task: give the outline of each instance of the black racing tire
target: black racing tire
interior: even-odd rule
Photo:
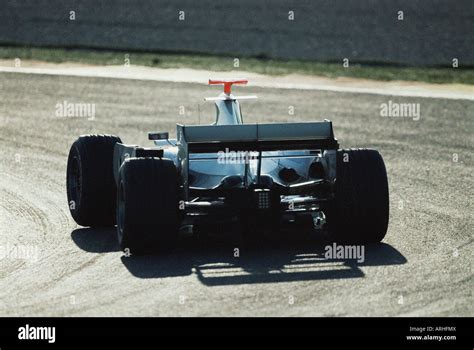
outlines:
[[[385,165],[382,157],[377,150],[363,149],[352,149],[348,150],[338,150],[336,155],[337,161],[335,191],[335,198],[333,204],[327,214],[327,220],[329,239],[336,242],[347,243],[374,243],[382,241],[386,234],[389,220],[389,195],[387,175]]]
[[[99,227],[113,227],[115,223],[116,193],[116,185],[113,172],[113,160],[114,148],[116,143],[121,143],[121,139],[117,136],[105,135],[85,135],[78,138],[71,146],[68,158],[66,182],[68,203],[71,214],[76,223],[82,226]]]
[[[119,244],[123,251],[136,255],[170,251],[174,246],[177,239],[180,220],[179,199],[179,180],[177,168],[171,159],[160,158],[130,158],[123,163],[119,171],[117,202],[117,231]]]

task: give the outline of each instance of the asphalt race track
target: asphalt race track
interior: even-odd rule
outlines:
[[[329,118],[334,122],[336,136],[344,147],[373,147],[379,149],[386,162],[390,182],[391,212],[389,231],[383,244],[366,247],[365,262],[324,260],[324,246],[318,238],[278,237],[258,247],[245,248],[237,238],[184,238],[176,252],[165,256],[126,257],[119,251],[114,230],[100,230],[78,227],[69,215],[65,191],[66,158],[70,145],[78,135],[97,132],[116,134],[129,144],[146,144],[149,130],[175,130],[175,123],[210,123],[214,114],[213,105],[203,105],[202,97],[216,95],[216,89],[189,84],[1,73],[0,78],[0,240],[0,316],[173,316],[178,315],[201,316],[269,316],[273,315],[360,316],[473,316],[474,310],[472,301],[473,279],[473,155],[474,105],[473,101],[381,96],[365,94],[255,88],[235,88],[240,92],[256,93],[261,98],[254,102],[242,102],[242,110],[247,122],[314,120]],[[380,117],[380,105],[389,102],[420,103],[420,118]],[[66,102],[95,104],[95,118],[56,116],[56,104]],[[235,247],[241,248],[239,258],[233,256]],[[294,106],[294,115],[288,115],[289,106]]]

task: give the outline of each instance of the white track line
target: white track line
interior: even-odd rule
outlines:
[[[330,79],[303,75],[269,76],[247,72],[213,72],[183,68],[177,69],[165,69],[148,67],[100,66],[71,66],[65,67],[60,64],[51,68],[35,67],[0,67],[0,72],[51,75],[106,78],[159,81],[166,82],[207,84],[209,78],[219,78],[226,79],[244,76],[250,80],[250,85],[267,88],[313,90],[339,92],[372,94],[391,96],[414,97],[467,100],[474,100],[474,87],[470,85],[450,84],[431,84],[415,82],[404,82],[400,81],[386,82],[351,79]]]

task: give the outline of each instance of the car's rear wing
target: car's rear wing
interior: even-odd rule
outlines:
[[[303,149],[338,149],[338,144],[334,136],[331,120],[321,122],[289,123],[255,124],[227,125],[195,126],[184,126],[178,124],[177,129],[178,141],[182,146],[186,147],[188,153],[210,153],[222,151],[226,149],[238,151],[269,151]]]
[[[177,143],[180,148],[178,155],[178,161],[182,169],[181,174],[184,187],[184,199],[189,200],[189,186],[188,179],[190,155],[197,153],[214,153],[232,151],[255,151],[259,153],[258,159],[257,184],[260,180],[262,152],[270,151],[338,149],[338,143],[334,135],[331,121],[322,122],[290,123],[256,124],[222,125],[200,126],[185,126],[177,124]]]

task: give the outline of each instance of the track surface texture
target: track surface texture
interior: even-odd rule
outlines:
[[[79,134],[98,133],[118,134],[125,143],[146,145],[148,130],[169,130],[174,134],[176,122],[191,124],[211,122],[215,107],[201,102],[203,97],[216,95],[216,89],[193,84],[2,73],[0,77],[0,145],[3,155],[0,162],[0,316],[173,316],[177,315],[200,316],[364,316],[473,316],[473,219],[472,215],[474,102],[470,101],[416,98],[315,91],[269,89],[252,87],[236,88],[238,93],[256,93],[261,99],[241,104],[246,122],[301,121],[331,119],[342,147],[368,147],[378,149],[384,157],[389,177],[391,213],[388,233],[382,244],[366,246],[364,263],[352,261],[328,261],[324,259],[324,245],[317,239],[283,237],[269,241],[258,247],[244,248],[235,238],[183,238],[175,252],[163,256],[125,257],[118,247],[114,229],[97,230],[77,226],[69,215],[65,187],[66,161],[70,145]],[[420,119],[380,117],[380,106],[390,100],[394,103],[420,103]],[[95,103],[95,119],[56,116],[56,103]],[[19,248],[28,249],[30,256],[20,255]],[[236,246],[241,248],[240,257],[233,257]],[[289,106],[294,106],[294,115],[288,115]]]

